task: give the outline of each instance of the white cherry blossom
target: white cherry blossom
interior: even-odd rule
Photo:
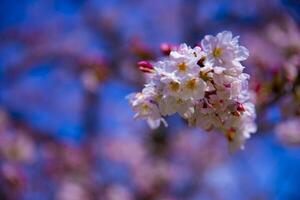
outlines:
[[[233,37],[231,32],[227,31],[223,31],[223,32],[217,34],[217,36],[208,35],[204,37],[205,38],[201,41],[201,45],[203,49],[203,51],[207,53],[207,57],[209,61],[213,62],[216,65],[230,64],[231,62],[236,61],[242,61],[247,59],[249,55],[249,51],[244,47],[238,45],[238,41],[239,37]]]
[[[248,81],[250,76],[243,72],[244,68],[240,61],[245,60],[249,54],[248,50],[238,44],[238,37],[233,37],[231,32],[225,31],[213,36],[205,36],[201,43],[203,50],[198,46],[192,48],[185,44],[173,49],[169,55],[156,62],[149,62],[145,61],[139,62],[139,67],[147,76],[147,83],[141,93],[137,93],[129,96],[128,99],[135,113],[135,118],[146,119],[152,128],[156,128],[162,123],[167,125],[163,117],[169,116],[177,113],[188,122],[190,126],[202,128],[208,131],[215,130],[222,132],[229,142],[229,146],[230,152],[239,148],[244,148],[244,143],[250,136],[250,134],[256,132],[255,118],[256,118],[254,105],[250,100],[250,93],[248,89]]]
[[[283,143],[285,144],[294,145],[299,145],[300,143],[300,118],[294,117],[296,118],[291,118],[286,120],[282,122],[276,126],[275,131],[279,140]]]

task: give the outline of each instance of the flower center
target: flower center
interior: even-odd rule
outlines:
[[[141,107],[141,111],[143,115],[144,113],[144,115],[148,113],[149,109],[149,106],[147,104],[143,104]]]
[[[154,100],[158,102],[159,101],[162,99],[163,95],[159,94],[160,95],[156,95],[154,98]]]
[[[183,100],[181,99],[177,99],[176,102],[178,104],[182,104],[183,102]]]
[[[185,62],[181,62],[183,63],[178,64],[178,70],[181,72],[185,72],[187,70],[187,66]]]
[[[186,84],[186,87],[191,90],[192,90],[196,89],[197,83],[196,79],[194,78],[195,79],[188,80]]]
[[[207,81],[211,80],[211,78],[208,73],[212,72],[211,71],[207,72],[200,71],[198,77],[205,81]]]
[[[177,92],[179,90],[180,86],[181,85],[177,82],[172,81],[172,82],[169,83],[170,88],[173,92]]]
[[[222,54],[222,49],[217,47],[218,48],[215,48],[213,52],[213,55],[215,58],[219,58]]]

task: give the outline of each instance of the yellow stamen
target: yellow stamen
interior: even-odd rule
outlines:
[[[176,102],[178,104],[182,104],[183,102],[183,100],[181,99],[177,99]]]
[[[187,66],[185,62],[183,62],[178,65],[178,70],[181,72],[185,72],[187,70]]]
[[[154,98],[154,100],[158,102],[159,101],[162,99],[162,95],[156,95]]]
[[[197,83],[196,79],[194,78],[195,79],[191,79],[187,81],[186,86],[188,89],[192,90],[196,89]]]
[[[202,71],[201,72],[200,70],[199,75],[198,77],[205,81],[208,81],[212,79],[207,75],[209,74]]]
[[[142,106],[142,110],[146,111],[147,109],[148,111],[149,107],[147,104],[143,104]]]
[[[219,47],[215,48],[213,52],[213,56],[216,58],[219,58],[222,54],[223,53],[221,48],[217,48]]]
[[[180,84],[177,82],[172,81],[172,82],[169,83],[169,85],[170,89],[174,92],[177,92],[180,88]]]

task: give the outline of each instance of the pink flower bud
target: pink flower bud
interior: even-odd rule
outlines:
[[[173,45],[166,43],[162,43],[160,47],[160,49],[163,55],[168,56],[172,50],[176,49],[175,48]]]
[[[244,104],[238,103],[237,104],[237,111],[242,112],[246,111],[245,110],[245,109],[243,105]]]
[[[153,66],[150,62],[146,61],[140,61],[137,63],[139,68],[142,72],[148,73],[152,73],[154,69],[153,70]]]

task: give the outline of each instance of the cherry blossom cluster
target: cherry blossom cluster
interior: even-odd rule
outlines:
[[[151,128],[156,128],[162,123],[167,126],[164,117],[177,113],[188,122],[189,126],[199,127],[208,131],[215,129],[220,131],[225,135],[229,142],[231,151],[238,148],[243,148],[244,142],[250,135],[256,131],[255,117],[256,117],[254,104],[250,102],[250,93],[248,89],[248,80],[250,76],[243,72],[244,66],[240,63],[249,57],[249,51],[244,47],[238,44],[239,37],[233,37],[231,32],[225,31],[214,36],[208,35],[204,37],[200,44],[192,48],[183,43],[176,48],[172,47],[170,53],[157,62],[142,61],[138,63],[141,71],[145,72],[147,78],[147,82],[141,92],[132,94],[128,96],[129,101],[135,113],[135,118],[146,119]]]

